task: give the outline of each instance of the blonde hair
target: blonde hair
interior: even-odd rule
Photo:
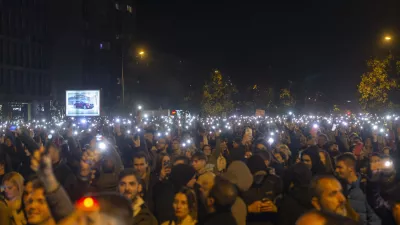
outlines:
[[[6,174],[5,174],[3,178],[2,183],[4,186],[4,182],[7,181],[12,182],[18,189],[19,193],[19,197],[21,200],[23,193],[24,183],[24,179],[22,175],[16,172],[10,172]]]

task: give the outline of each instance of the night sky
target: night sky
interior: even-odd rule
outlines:
[[[277,1],[192,1],[145,0],[139,3],[137,10],[137,28],[139,40],[154,49],[181,57],[197,64],[206,70],[214,68],[220,69],[224,75],[229,75],[239,88],[244,85],[257,83],[274,86],[278,88],[288,86],[288,80],[292,80],[294,85],[305,86],[310,90],[320,90],[332,99],[355,99],[356,87],[360,76],[366,69],[364,60],[388,50],[379,43],[384,34],[398,35],[400,27],[400,1],[347,0]]]

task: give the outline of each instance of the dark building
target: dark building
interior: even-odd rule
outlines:
[[[49,66],[48,61],[48,41],[46,21],[46,0],[0,0],[0,100],[2,116],[7,117],[12,116],[13,118],[20,117],[25,119],[29,119],[41,112],[48,106],[51,99],[51,77],[48,70]]]
[[[117,85],[117,78],[121,77],[122,57],[123,52],[127,53],[131,47],[134,39],[135,27],[135,5],[133,0],[76,0],[72,1],[62,0],[51,0],[50,3],[50,29],[52,50],[51,51],[50,71],[54,78],[54,87],[53,91],[55,99],[61,104],[65,104],[65,90],[92,89],[100,89],[102,92],[102,105],[106,107],[111,105],[118,101],[117,96],[121,95],[121,85]]]

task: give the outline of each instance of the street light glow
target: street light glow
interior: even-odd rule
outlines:
[[[144,51],[140,51],[139,54],[140,55],[142,56],[146,53]]]
[[[388,41],[389,41],[393,38],[390,36],[385,36],[385,40]]]

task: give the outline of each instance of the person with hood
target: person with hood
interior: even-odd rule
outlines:
[[[237,187],[240,194],[248,191],[251,186],[253,182],[253,177],[248,167],[242,161],[236,160],[231,163],[227,169],[227,172],[222,176],[229,181]],[[232,212],[238,225],[246,225],[247,210],[247,206],[241,197],[237,197],[235,202],[232,207]]]
[[[154,207],[153,213],[161,225],[164,221],[171,221],[175,219],[175,214],[174,210],[172,206],[174,201],[175,194],[185,186],[192,188],[196,182],[195,177],[196,173],[195,169],[191,166],[183,164],[178,164],[180,165],[173,166],[168,180],[164,180],[156,184],[153,189],[153,194],[152,198]]]
[[[248,158],[247,165],[250,171],[253,176],[253,183],[248,191],[242,192],[242,197],[246,204],[248,209],[247,224],[275,224],[276,220],[277,212],[276,200],[281,196],[282,192],[282,182],[280,178],[274,175],[267,173],[268,169],[263,159],[260,155],[255,155]]]
[[[321,161],[319,153],[319,148],[316,146],[311,146],[302,152],[301,159],[302,162],[308,166],[308,167],[311,171],[313,176],[324,174],[326,174],[326,170],[322,162]]]
[[[311,199],[309,195],[309,185],[311,181],[312,177],[311,171],[309,169],[305,164],[300,162],[296,164],[292,167],[287,170],[283,178],[284,182],[284,186],[285,194],[279,205],[278,216],[278,224],[283,225],[291,225],[295,224],[297,219],[302,215],[313,208],[311,204]]]

